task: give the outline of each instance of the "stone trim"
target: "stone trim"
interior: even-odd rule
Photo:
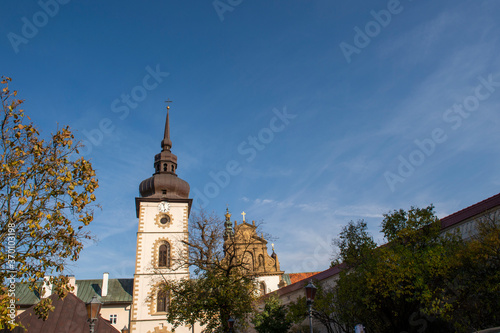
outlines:
[[[136,332],[136,321],[138,317],[139,299],[139,279],[138,275],[140,274],[141,268],[140,264],[142,255],[142,242],[143,240],[142,233],[144,230],[145,215],[146,207],[141,204],[138,210],[139,216],[137,240],[136,249],[136,254],[135,271],[134,278],[133,297],[130,314],[131,318],[130,323],[130,332]]]
[[[148,314],[151,316],[165,316],[169,313],[167,311],[157,312],[157,296],[158,292],[157,291],[158,287],[162,284],[162,282],[158,282],[151,287],[151,289],[148,294],[149,305]],[[168,300],[169,301],[167,305],[166,304],[167,310],[170,306],[170,296]]]
[[[173,216],[168,212],[164,213],[158,213],[155,217],[155,225],[156,225],[160,228],[165,229],[169,227],[173,224],[174,220]],[[163,217],[167,217],[169,218],[169,222],[165,224],[163,224],[160,222]]]
[[[138,230],[139,232],[143,232],[144,230],[145,215],[146,207],[145,207],[141,205],[140,210],[139,219],[139,223]]]
[[[185,237],[185,242],[187,243],[189,240],[188,225],[189,227],[189,207],[187,206],[184,207],[183,218],[184,226],[183,230]],[[189,256],[189,246],[186,244],[184,244],[184,249],[181,253],[181,255]],[[189,277],[189,269],[188,271],[188,279]]]
[[[137,275],[134,278],[133,299],[131,310],[130,330],[131,332],[135,332],[136,321],[138,316],[139,296],[139,279]]]
[[[168,238],[158,238],[153,245],[151,259],[152,257],[152,263],[151,263],[153,268],[158,269],[164,270],[166,269],[170,270],[173,264],[173,258],[172,254],[174,250],[174,246],[173,248],[172,243]],[[170,247],[170,265],[166,267],[160,267],[158,266],[159,258],[159,250],[160,246],[165,243],[168,243]]]
[[[135,269],[135,273],[138,274],[142,271],[141,263],[142,251],[143,247],[142,242],[143,240],[142,233],[138,233],[137,239],[136,250],[136,258]]]

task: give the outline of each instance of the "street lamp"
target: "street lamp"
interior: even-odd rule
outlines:
[[[313,333],[312,318],[312,303],[313,303],[317,288],[316,288],[312,282],[312,280],[310,280],[309,284],[305,287],[306,293],[306,297],[309,315],[309,317],[310,333]]]
[[[99,315],[101,307],[102,304],[99,301],[95,295],[94,295],[89,303],[86,304],[87,316],[90,327],[90,333],[94,333],[94,327]]]
[[[233,328],[235,320],[235,319],[231,317],[228,319],[228,323],[229,331],[231,333],[233,332]]]

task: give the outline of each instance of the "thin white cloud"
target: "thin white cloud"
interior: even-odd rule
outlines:
[[[369,218],[382,218],[384,214],[390,210],[385,206],[381,206],[366,204],[360,205],[354,205],[344,206],[334,211],[335,215],[348,217]]]

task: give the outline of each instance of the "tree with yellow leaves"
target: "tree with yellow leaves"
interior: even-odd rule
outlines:
[[[51,281],[55,292],[62,296],[68,291],[67,280],[62,274],[67,261],[77,261],[85,239],[89,239],[90,235],[86,228],[93,219],[94,191],[99,187],[91,163],[78,155],[80,144],[73,141],[74,137],[68,126],[58,130],[45,139],[41,137],[39,132],[30,119],[20,107],[23,101],[16,98],[17,92],[9,89],[10,78],[2,77],[1,101],[3,114],[0,118],[0,217],[0,276],[3,282],[0,294],[0,328],[12,328],[16,324],[13,319],[15,302],[15,285],[19,283],[28,283],[32,289],[41,287],[40,281],[47,275],[53,275]],[[41,318],[47,318],[52,307],[49,299],[42,299],[37,305],[35,309]]]

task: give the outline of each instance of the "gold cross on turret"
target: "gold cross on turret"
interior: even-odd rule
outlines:
[[[167,110],[171,109],[170,108],[169,104],[173,102],[169,99],[166,99],[168,100],[164,102],[167,103]]]
[[[245,222],[245,217],[246,213],[244,211],[240,214],[243,216],[243,222]]]

